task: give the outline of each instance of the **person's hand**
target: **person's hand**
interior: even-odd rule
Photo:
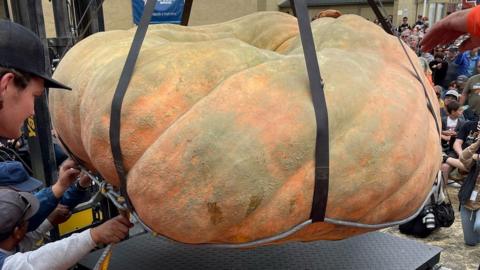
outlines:
[[[128,235],[129,228],[130,228],[134,225],[125,217],[120,215],[109,220],[102,224],[90,230],[91,236],[93,241],[97,244],[105,244],[118,243]]]
[[[58,204],[56,208],[54,210],[47,218],[52,225],[57,225],[63,223],[68,220],[71,216],[72,214],[66,205]]]
[[[441,138],[443,140],[448,141],[452,138],[451,137],[450,135],[443,135],[442,133]]]
[[[453,130],[444,130],[440,133],[442,133],[442,135],[449,136],[455,135],[457,133]]]
[[[475,36],[472,36],[468,38],[461,44],[460,49],[462,51],[471,50],[480,46],[480,38]]]
[[[92,181],[89,176],[85,173],[81,173],[80,175],[79,184],[82,188],[86,188],[92,185]]]
[[[56,198],[61,198],[66,190],[73,184],[80,172],[75,163],[72,159],[66,159],[68,160],[64,161],[60,167],[59,172],[59,177],[56,183],[52,186],[52,190]]]
[[[469,9],[458,11],[453,13],[434,24],[430,29],[425,35],[421,42],[421,50],[425,52],[431,51],[436,45],[441,45],[448,44],[452,42],[462,35],[467,33],[467,19],[469,12],[472,10]],[[473,40],[464,42],[460,49],[465,51],[466,47],[470,48],[472,42],[478,41],[478,38],[474,38]]]

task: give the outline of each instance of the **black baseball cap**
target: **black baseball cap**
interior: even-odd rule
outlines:
[[[21,71],[30,73],[36,76],[43,78],[45,87],[71,90],[71,88],[59,82],[52,79],[47,73],[45,65],[45,52],[43,43],[37,35],[25,27],[7,20],[0,20],[0,67],[19,69]]]

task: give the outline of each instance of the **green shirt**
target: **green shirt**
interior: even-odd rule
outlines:
[[[472,86],[476,83],[480,83],[480,73],[479,75],[475,75],[469,78],[464,88],[463,93],[464,94],[466,95],[467,99],[465,103],[469,106],[473,112],[480,115],[480,90],[476,90],[476,92],[472,91]]]

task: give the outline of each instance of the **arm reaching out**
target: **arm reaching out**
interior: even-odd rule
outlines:
[[[473,8],[455,12],[446,17],[435,24],[433,26],[425,35],[421,43],[421,47],[422,51],[430,51],[437,45],[441,45],[451,43],[463,34],[470,33],[472,36],[462,43],[460,50],[468,50],[480,46],[480,6]]]

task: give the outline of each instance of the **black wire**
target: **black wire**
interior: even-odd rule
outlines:
[[[14,159],[6,152],[0,149],[0,154],[6,155],[5,156],[5,158],[2,157],[3,161],[14,161]]]
[[[83,37],[89,29],[88,28],[91,24],[93,21],[94,20],[90,19],[87,24],[82,33],[78,36],[77,35],[77,40],[76,40],[77,42],[83,38]],[[101,0],[100,6],[99,4],[96,10],[95,9],[95,14],[98,14],[99,9],[101,8],[104,2],[104,0]]]
[[[8,153],[2,150],[2,149],[10,151],[10,153],[12,153],[23,165],[28,171],[31,174],[33,174],[33,171],[27,164],[23,159],[22,157],[17,154],[14,150],[10,149],[7,147],[1,147],[0,152],[7,154],[7,156],[11,159],[9,160],[14,160]]]
[[[434,120],[438,134],[441,135],[441,133],[439,125],[437,121],[436,113],[434,111],[431,100],[430,99],[427,92],[426,87],[419,74],[415,67],[415,66],[406,49],[404,44],[400,38],[399,34],[394,31],[392,32],[397,34],[393,35],[396,36],[399,41],[399,42],[413,69],[415,73],[416,77],[416,78],[420,83],[422,86],[425,96],[427,100],[427,107],[430,112],[434,118]],[[386,11],[383,5],[381,0],[376,1],[378,2],[384,14]],[[383,13],[381,17],[384,17]],[[381,19],[386,19],[384,18],[378,18]],[[393,30],[393,25],[392,28]]]
[[[441,131],[439,125],[437,121],[437,117],[432,105],[431,101],[428,95],[425,84],[424,83],[421,79],[419,74],[405,47],[404,43],[402,41],[398,35],[397,38],[399,41],[403,49],[405,54],[407,57],[415,73],[415,76],[422,86],[425,96],[427,100],[427,107],[434,118],[434,120],[438,134],[441,135]]]
[[[90,18],[83,30],[81,34],[74,38],[69,39],[69,40],[66,46],[64,47],[68,48],[74,45],[74,41],[76,43],[82,39],[89,29],[89,27],[93,21],[93,20],[94,19]],[[101,0],[100,5],[99,4],[95,11],[95,14],[98,14],[98,12],[102,7],[105,0]],[[88,11],[88,8],[87,8],[81,18],[75,29],[78,29],[82,20],[84,16]],[[63,57],[64,57],[68,50],[67,48],[66,50],[64,50],[62,54],[59,58],[60,61]],[[90,6],[93,0],[90,0],[89,4],[86,6],[88,7]]]
[[[75,29],[78,29],[83,20],[88,12],[90,7],[93,2],[93,1],[97,1],[95,0],[90,0],[81,17],[78,23],[76,24]]]

